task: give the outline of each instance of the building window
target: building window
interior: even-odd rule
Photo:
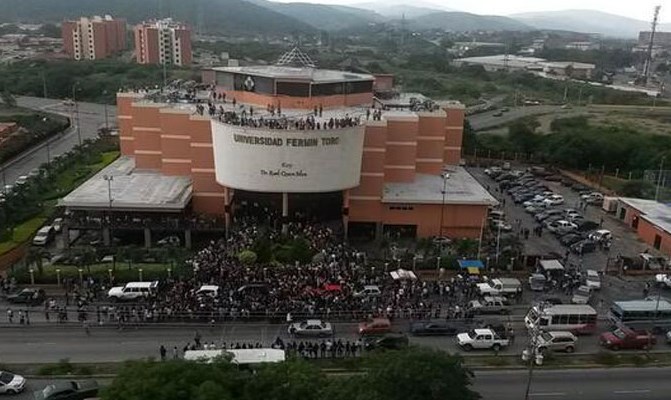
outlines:
[[[397,205],[395,206],[389,206],[389,210],[410,211],[414,210],[414,207],[409,205]]]

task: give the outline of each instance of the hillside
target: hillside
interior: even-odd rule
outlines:
[[[560,30],[589,33],[596,33],[608,36],[624,38],[634,38],[638,36],[639,31],[650,30],[650,22],[643,21],[621,16],[593,10],[564,10],[562,11],[553,11],[515,14],[510,17],[539,29]],[[671,29],[671,24],[663,24],[659,27],[661,31],[666,31]]]
[[[438,12],[411,19],[409,22],[411,27],[418,29],[420,28],[429,29],[443,29],[451,31],[467,31],[484,30],[488,31],[517,30],[527,30],[531,29],[528,25],[508,17],[480,15],[462,12]]]
[[[162,0],[162,14],[191,24],[195,28],[201,25],[208,33],[251,34],[259,35],[274,34],[286,34],[296,32],[313,32],[314,27],[299,20],[258,5],[242,0]],[[131,23],[158,17],[160,13],[159,0],[0,0],[0,22],[58,22],[66,18],[73,18],[83,15],[100,15],[109,14],[126,19]]]
[[[284,3],[280,3],[264,0],[246,0],[249,2],[268,9],[288,17],[296,19],[317,29],[330,31],[334,31],[367,25],[369,22],[383,20],[381,16],[371,11],[351,7],[300,2]]]
[[[458,11],[433,3],[425,2],[420,0],[412,1],[410,5],[407,0],[376,0],[378,1],[365,2],[352,4],[352,7],[369,10],[375,12],[380,15],[388,18],[399,19],[405,15],[406,20],[437,12],[454,11]]]

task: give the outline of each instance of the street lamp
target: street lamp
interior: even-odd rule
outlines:
[[[441,174],[441,177],[443,181],[443,187],[441,192],[442,194],[441,212],[440,217],[440,232],[439,236],[443,236],[444,213],[446,197],[446,183],[450,176],[450,174],[445,172]]]
[[[78,88],[79,90],[78,83],[79,82],[75,82],[72,86],[72,96],[73,106],[75,111],[76,117],[76,126],[78,138],[78,143],[80,147],[82,144],[81,132],[80,121],[79,109],[78,104],[76,98],[76,92]]]
[[[111,185],[114,178],[113,175],[108,175],[107,174],[103,175],[103,180],[107,181],[108,191],[109,217],[108,215],[109,221],[109,235],[110,245],[113,245],[114,242],[112,234],[112,222],[113,218],[112,211],[113,202]]]
[[[534,367],[536,363],[541,364],[543,356],[538,350],[538,338],[541,332],[540,325],[540,317],[543,312],[545,304],[541,302],[538,306],[539,311],[538,312],[539,317],[534,326],[529,332],[529,342],[526,349],[523,352],[523,360],[528,362],[528,376],[524,399],[529,400],[530,391],[533,375]]]
[[[108,118],[108,112],[106,100],[106,97],[108,93],[107,90],[103,90],[102,95],[103,93],[103,101],[104,111],[105,125],[105,129],[108,130],[109,130]]]

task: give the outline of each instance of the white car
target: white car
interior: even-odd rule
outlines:
[[[35,235],[33,239],[32,244],[36,246],[46,246],[53,237],[54,230],[52,226],[46,225],[39,229]]]
[[[29,177],[24,175],[20,176],[16,179],[15,184],[16,186],[20,186],[25,185],[28,181]]]
[[[551,206],[560,205],[564,203],[564,197],[560,195],[555,194],[550,196],[544,200],[547,206]]]
[[[158,288],[158,281],[154,281],[152,282],[128,282],[125,286],[113,287],[108,291],[108,299],[112,301],[128,301],[145,299],[154,295],[155,295]]]
[[[589,304],[590,299],[592,294],[592,289],[586,285],[582,285],[576,289],[573,294],[571,301],[572,304],[579,304],[583,305],[585,304]]]
[[[513,229],[512,225],[506,223],[505,221],[497,220],[498,221],[493,221],[492,225],[492,229],[495,230],[500,230],[505,232],[509,232]]]
[[[671,330],[668,330],[666,334],[666,338],[667,344],[671,344]]]
[[[500,338],[492,329],[474,329],[468,332],[460,333],[457,336],[457,342],[460,347],[467,351],[475,349],[491,349],[498,351],[502,348],[508,346],[509,342],[508,338]]]
[[[662,286],[666,286],[667,288],[671,288],[671,277],[667,274],[657,274],[655,277],[655,281],[658,285]]]
[[[217,297],[219,293],[220,287],[216,285],[202,285],[196,292],[196,296],[199,297],[208,297],[215,298]]]
[[[602,229],[596,231],[589,234],[588,238],[596,242],[604,242],[608,241],[612,239],[612,233],[608,230]]]
[[[0,394],[17,394],[21,392],[25,389],[26,381],[24,377],[4,371],[0,371]]]
[[[331,323],[322,321],[317,319],[314,319],[290,324],[288,328],[288,334],[295,336],[302,336],[319,337],[332,336],[334,332]]]
[[[367,297],[373,297],[380,296],[382,293],[380,289],[377,285],[367,285],[363,287],[363,289],[355,293],[354,294],[353,296],[358,298]]]
[[[535,199],[531,200],[523,202],[523,206],[526,207],[532,206],[535,207],[541,207],[545,208],[547,205],[544,201],[543,199]]]
[[[586,280],[586,286],[593,290],[597,290],[601,289],[601,278],[598,272],[595,270],[588,269],[586,272],[587,275]]]

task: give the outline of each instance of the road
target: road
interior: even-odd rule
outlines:
[[[474,131],[479,131],[495,127],[509,123],[523,117],[554,113],[562,113],[575,112],[575,109],[562,109],[561,106],[555,105],[541,105],[537,106],[528,106],[515,108],[511,108],[510,111],[503,113],[503,115],[497,117],[494,115],[502,111],[498,110],[494,110],[466,117]]]
[[[46,141],[35,146],[2,165],[3,179],[7,184],[12,184],[20,175],[26,175],[32,170],[47,162],[47,148],[52,159],[56,156],[65,153],[75,147],[79,142],[75,121],[72,128],[48,140],[48,146]],[[98,129],[105,124],[105,106],[100,104],[79,102],[79,119],[82,140],[96,137]],[[18,106],[36,110],[50,112],[70,116],[70,108],[64,105],[61,99],[48,99],[23,96],[16,97]],[[115,125],[116,111],[116,106],[107,106],[108,120],[110,125]]]
[[[567,399],[614,400],[618,399],[635,400],[662,400],[669,399],[671,391],[671,368],[633,368],[619,369],[554,370],[538,370],[534,372],[529,399]],[[476,376],[474,382],[474,389],[482,395],[484,400],[520,400],[524,398],[528,373],[524,369],[514,371],[476,371]]]

